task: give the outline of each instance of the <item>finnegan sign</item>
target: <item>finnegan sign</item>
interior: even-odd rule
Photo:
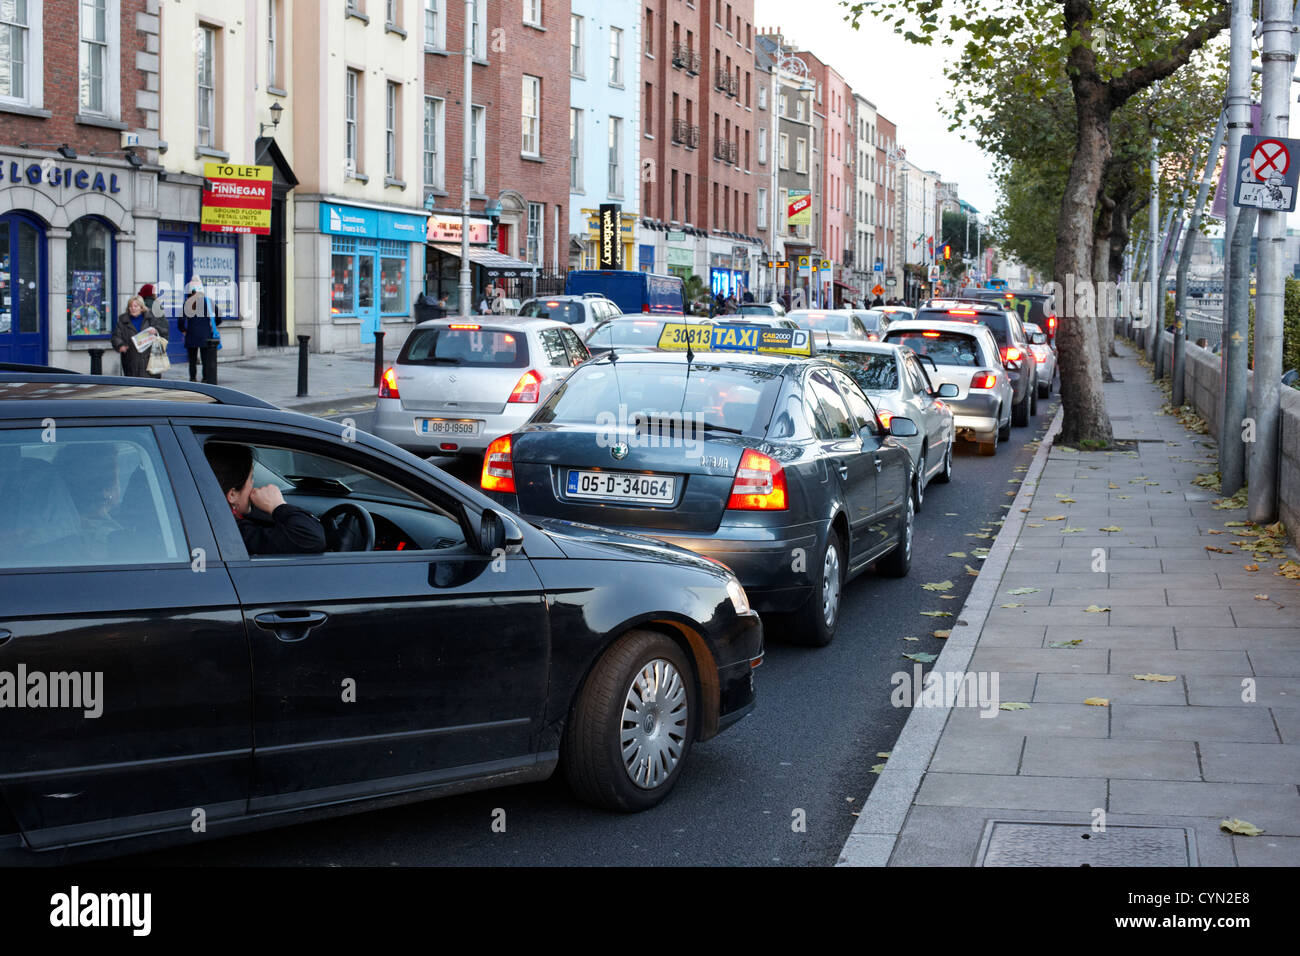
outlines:
[[[272,168],[268,166],[250,166],[209,163],[204,166],[205,183],[200,221],[201,231],[266,235],[270,232],[272,189]]]

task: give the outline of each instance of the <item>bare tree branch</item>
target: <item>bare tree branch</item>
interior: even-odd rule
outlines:
[[[1204,23],[1192,29],[1175,45],[1169,56],[1153,62],[1137,66],[1108,82],[1107,88],[1112,110],[1118,109],[1135,93],[1170,75],[1188,62],[1192,54],[1229,25],[1231,10],[1230,3],[1224,2],[1216,12]]]

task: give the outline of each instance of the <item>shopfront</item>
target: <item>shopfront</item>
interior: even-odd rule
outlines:
[[[154,309],[164,311],[169,320],[168,356],[173,363],[188,360],[183,337],[178,327],[186,294],[192,280],[197,278],[223,320],[220,329],[224,353],[226,342],[237,327],[242,311],[253,304],[241,302],[239,272],[241,261],[238,235],[200,231],[198,224],[172,220],[160,220],[158,226],[158,260],[155,287],[159,296]]]
[[[411,322],[412,310],[410,283],[413,244],[423,243],[426,216],[323,202],[320,206],[320,231],[331,237],[330,258],[330,313],[333,320],[356,320],[359,324],[359,340],[361,344],[372,343],[385,322]]]
[[[533,294],[539,269],[528,262],[514,258],[500,251],[492,242],[492,221],[485,219],[469,218],[469,248],[471,301],[463,312],[460,307],[459,287],[461,263],[461,220],[455,217],[432,216],[427,223],[428,239],[424,288],[427,296],[433,303],[446,296],[448,314],[474,314],[487,283],[504,288],[506,297],[521,300]]]
[[[150,198],[156,177],[119,162],[92,162],[69,160],[37,150],[0,149],[0,361],[46,364],[88,371],[90,349],[107,350],[115,319],[135,290],[137,243],[151,243],[153,221],[137,222],[133,214],[138,201]],[[105,362],[104,372],[117,371],[112,362]]]

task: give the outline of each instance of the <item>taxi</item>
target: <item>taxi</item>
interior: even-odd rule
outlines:
[[[841,365],[816,357],[809,331],[739,323],[695,324],[666,322],[653,349],[624,352],[616,348],[577,367],[524,425],[492,442],[484,458],[480,485],[491,497],[530,520],[557,519],[637,533],[688,549],[725,565],[739,578],[755,609],[787,636],[801,643],[823,646],[834,638],[845,582],[874,564],[886,575],[906,576],[910,566],[915,508],[911,457],[901,440],[918,434],[916,423],[899,415],[884,429],[868,397]]]

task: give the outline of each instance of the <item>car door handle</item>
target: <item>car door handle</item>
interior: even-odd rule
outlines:
[[[842,463],[837,463],[836,467],[842,479],[847,479],[849,470],[847,465]]]
[[[876,473],[880,473],[882,466],[882,459],[878,456],[873,459]]]
[[[324,612],[290,610],[277,612],[266,612],[255,616],[254,621],[261,629],[273,631],[280,641],[288,643],[300,641],[306,638],[311,629],[324,623],[329,617]]]

